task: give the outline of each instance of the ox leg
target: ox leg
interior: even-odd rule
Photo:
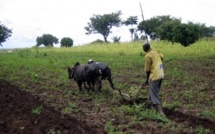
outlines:
[[[79,91],[82,91],[82,83],[83,82],[79,81],[77,83],[79,87]]]
[[[92,86],[91,90],[94,92],[95,85],[95,81],[94,80],[89,83],[92,84]]]
[[[91,84],[90,86],[88,81],[86,86],[86,83],[84,81],[84,88],[88,90],[88,92],[91,87]],[[88,86],[87,87],[87,85],[88,85]]]
[[[102,85],[101,80],[96,80],[95,84],[96,83],[97,90],[100,92],[101,92]]]
[[[99,92],[101,92],[102,85],[102,81],[100,79],[98,82],[99,86],[98,84],[99,88],[98,86],[99,89]]]
[[[88,80],[87,84],[89,87],[88,86],[88,90],[89,92],[92,88],[91,84]]]

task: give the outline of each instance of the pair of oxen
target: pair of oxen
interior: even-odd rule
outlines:
[[[70,79],[74,79],[74,81],[76,81],[80,91],[82,91],[82,85],[84,82],[84,86],[88,91],[90,90],[94,91],[95,87],[97,87],[96,91],[97,89],[100,93],[101,91],[102,83],[101,81],[106,79],[108,80],[110,84],[112,89],[115,90],[114,85],[112,81],[111,69],[106,64],[99,62],[95,62],[87,64],[81,64],[78,62],[72,67],[68,67],[69,80]],[[87,83],[88,87],[86,86],[85,82]],[[98,86],[95,86],[96,85]]]

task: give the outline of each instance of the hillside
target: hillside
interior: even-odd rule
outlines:
[[[10,128],[11,122],[18,123],[4,118],[0,118],[0,133],[16,131],[22,133],[28,131],[36,134],[37,127],[29,126],[26,116],[30,114],[33,120],[40,116],[41,123],[38,129],[41,133],[48,132],[47,128],[53,132],[70,133],[74,130],[81,131],[84,133],[96,132],[101,133],[126,133],[124,134],[136,133],[214,133],[215,119],[215,67],[215,42],[211,41],[200,41],[188,47],[183,47],[178,44],[173,44],[166,42],[152,42],[152,47],[157,49],[164,54],[165,78],[162,85],[161,94],[164,110],[166,118],[159,115],[147,104],[147,86],[142,91],[135,104],[121,99],[120,96],[113,94],[107,81],[103,81],[102,93],[84,91],[79,93],[77,83],[68,79],[67,67],[72,66],[78,61],[84,65],[88,59],[107,63],[112,70],[114,85],[125,93],[133,92],[144,81],[145,75],[143,71],[144,61],[144,55],[141,42],[118,44],[112,44],[106,45],[102,44],[83,46],[68,48],[42,48],[20,49],[15,50],[11,53],[3,52],[0,53],[0,77],[1,81],[0,88],[3,93],[0,100],[1,112],[1,117],[17,115],[15,118],[22,122],[12,125],[16,128]],[[12,99],[8,99],[12,94],[13,91],[16,97],[20,96],[19,101],[12,102]],[[42,126],[43,122],[48,122],[48,118],[54,118],[51,122],[52,126]],[[72,123],[76,121],[78,128],[66,125],[64,124],[69,122]],[[15,106],[7,113],[7,106]],[[47,111],[55,113],[46,116]],[[37,117],[31,112],[36,110]],[[39,112],[34,108],[39,108]],[[29,111],[26,115],[24,111]],[[20,108],[17,103],[20,103]],[[20,97],[23,95],[27,97]]]

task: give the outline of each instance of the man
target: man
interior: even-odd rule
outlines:
[[[143,86],[149,84],[150,82],[150,86],[149,95],[150,99],[154,107],[160,114],[165,116],[164,112],[163,114],[162,105],[159,96],[159,91],[161,86],[162,80],[164,77],[163,62],[162,64],[163,59],[163,55],[161,53],[154,49],[151,49],[150,45],[149,43],[145,43],[144,45],[143,43],[143,49],[146,53],[145,58],[145,65],[144,70],[146,73],[146,80],[143,84]]]

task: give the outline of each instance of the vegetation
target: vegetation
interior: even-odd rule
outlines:
[[[121,22],[121,20],[120,15],[122,14],[121,11],[117,11],[119,12],[109,14],[99,15],[92,15],[94,16],[90,18],[90,22],[89,22],[87,27],[85,27],[85,30],[88,32],[85,34],[90,34],[94,33],[96,34],[98,33],[102,35],[104,39],[104,40],[107,44],[107,38],[111,32],[112,27],[114,26],[119,27]]]
[[[32,113],[36,115],[40,115],[42,111],[42,106],[40,106],[36,107],[36,108],[32,110]]]
[[[38,36],[36,40],[37,44],[36,46],[39,46],[43,44],[45,46],[52,46],[52,48],[54,43],[57,44],[58,42],[58,38],[50,34],[44,34],[40,37]]]
[[[116,43],[120,42],[121,37],[115,36],[114,36],[110,39],[112,39],[114,43]]]
[[[173,29],[173,33],[174,33],[172,37],[172,41],[174,42],[178,42],[182,44],[184,46],[189,46],[189,45],[194,43],[195,42],[199,39],[198,29],[197,25],[195,25],[191,23],[187,24],[182,24],[176,25]]]
[[[138,30],[142,31],[140,32],[144,32],[153,40],[165,40],[173,42],[181,43],[181,45],[185,46],[189,46],[189,45],[194,43],[195,42],[199,39],[205,37],[214,37],[215,29],[215,27],[207,27],[203,24],[195,24],[191,22],[188,22],[188,24],[182,23],[181,20],[173,17],[167,16],[157,16],[145,21],[142,21],[138,26]]]
[[[102,40],[98,39],[94,41],[89,44],[104,44],[106,43]]]
[[[102,93],[84,91],[79,93],[78,88],[75,82],[68,79],[66,67],[71,66],[78,61],[84,64],[90,58],[96,61],[107,63],[112,70],[115,86],[123,92],[128,93],[132,90],[141,85],[145,77],[143,71],[144,57],[144,53],[142,49],[142,42],[123,43],[110,45],[104,44],[98,44],[83,46],[78,46],[71,48],[54,48],[50,47],[42,48],[37,47],[29,49],[15,49],[12,54],[0,50],[0,79],[5,79],[17,85],[24,91],[30,92],[47,105],[59,111],[64,114],[78,118],[80,120],[92,121],[92,124],[99,126],[104,125],[106,129],[109,133],[138,133],[142,132],[151,133],[151,132],[158,133],[213,133],[212,126],[215,121],[215,103],[214,99],[215,83],[214,63],[215,55],[215,44],[214,40],[200,40],[188,47],[184,47],[177,43],[172,44],[171,42],[163,41],[159,41],[151,42],[152,47],[157,49],[166,56],[164,61],[165,69],[165,78],[162,85],[161,93],[161,97],[167,118],[161,117],[151,108],[146,104],[147,92],[147,87],[141,91],[137,101],[133,104],[121,99],[119,96],[112,94],[110,87],[106,81],[103,81]],[[41,114],[42,107],[38,106],[32,112],[35,114]]]
[[[163,24],[168,23],[172,23],[174,22],[173,26],[174,25],[175,25],[181,22],[179,21],[181,20],[174,18],[169,17],[171,16],[158,16],[154,17],[148,20],[142,21],[138,26],[138,30],[139,30],[146,33],[149,37],[153,40],[159,39],[160,37],[158,32],[159,30],[158,28]],[[171,33],[173,32],[169,31],[169,29],[165,29],[166,31],[166,33]],[[161,28],[160,30],[162,30]]]
[[[62,38],[60,43],[61,45],[61,47],[72,47],[73,45],[73,40],[72,39],[68,37],[63,37],[65,38]]]
[[[123,21],[123,25],[124,24],[127,26],[131,25],[130,29],[129,27],[129,31],[131,34],[131,39],[133,42],[134,38],[134,34],[136,31],[136,30],[133,26],[133,25],[137,25],[138,21],[138,17],[136,16],[130,16],[130,17],[126,19],[128,20]]]
[[[210,26],[208,27],[204,24],[190,22],[186,23],[182,23],[180,19],[173,17],[169,15],[159,16],[152,17],[151,19],[145,20],[138,24],[137,28],[133,27],[138,23],[138,16],[130,16],[125,20],[121,20],[120,16],[123,14],[119,11],[115,13],[106,14],[102,15],[94,15],[90,19],[90,23],[89,21],[87,26],[83,28],[87,31],[86,34],[100,34],[104,37],[104,41],[98,41],[108,43],[107,39],[109,35],[112,31],[110,30],[114,27],[119,27],[123,25],[130,26],[129,31],[131,34],[131,41],[138,41],[147,39],[148,42],[148,35],[151,40],[158,40],[169,41],[173,43],[179,43],[185,47],[190,45],[203,38],[210,38],[215,36],[215,26]],[[52,46],[58,43],[58,38],[50,34],[43,34],[42,37],[38,36],[36,40],[36,46],[44,45],[45,46]],[[13,31],[4,26],[5,25],[0,24],[0,44],[2,47],[1,43],[6,41],[6,39],[10,37]],[[60,41],[61,47],[73,47],[73,41],[70,37],[65,37]],[[121,35],[112,37],[113,43],[120,42]],[[93,42],[98,42],[97,40]],[[146,36],[142,34],[146,34]]]
[[[11,36],[12,32],[12,30],[7,28],[7,27],[0,23],[0,46],[2,46],[1,42],[2,43],[6,41],[6,39],[7,39]]]

